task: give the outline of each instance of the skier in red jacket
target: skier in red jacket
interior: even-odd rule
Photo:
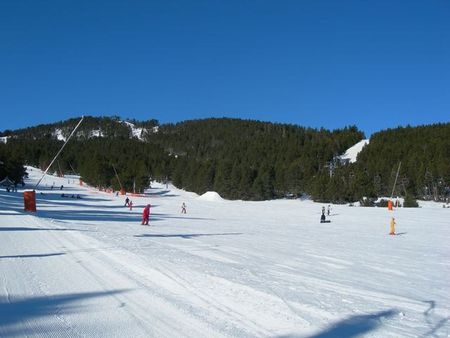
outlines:
[[[142,225],[148,225],[150,213],[150,209],[151,205],[149,204],[144,208],[142,218]]]

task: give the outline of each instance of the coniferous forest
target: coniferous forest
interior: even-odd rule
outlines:
[[[212,189],[227,199],[259,200],[310,195],[315,201],[342,203],[358,201],[363,197],[391,196],[393,187],[395,195],[412,198],[442,200],[448,197],[450,182],[450,123],[413,127],[402,127],[381,131],[371,136],[370,142],[359,154],[356,163],[344,163],[338,156],[366,136],[354,126],[333,130],[306,128],[294,125],[225,118],[215,118],[160,125],[157,120],[123,122],[117,117],[86,117],[82,124],[52,167],[50,173],[77,173],[90,185],[118,190],[120,186],[114,170],[118,173],[121,184],[129,191],[143,191],[151,180],[170,181],[177,187],[201,194]],[[18,182],[24,174],[23,165],[28,164],[45,169],[77,123],[78,118],[51,124],[11,131],[3,131],[0,136],[7,137],[6,143],[0,143],[0,179],[6,176]],[[394,188],[395,176],[401,161],[399,177]]]

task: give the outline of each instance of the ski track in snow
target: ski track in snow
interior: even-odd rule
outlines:
[[[333,206],[332,224],[318,224],[322,204],[306,201],[284,200],[257,202],[227,201],[216,198],[200,198],[195,194],[155,184],[146,198],[132,197],[134,210],[123,207],[123,198],[77,185],[76,179],[47,176],[37,194],[37,214],[23,213],[23,194],[0,192],[0,269],[2,286],[0,290],[0,337],[124,337],[323,337],[360,335],[374,337],[448,337],[450,312],[449,301],[449,210],[435,204],[423,202],[422,208],[395,210],[398,236],[387,236],[390,214],[386,209]],[[141,208],[151,202],[150,227],[140,225]],[[64,185],[64,194],[81,194],[82,199],[62,198],[60,190],[49,190],[54,181],[56,187]],[[28,183],[32,185],[40,176],[40,170],[32,169]],[[187,204],[187,215],[180,214],[182,202]]]

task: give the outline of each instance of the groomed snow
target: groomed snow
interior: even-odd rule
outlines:
[[[450,210],[434,203],[421,203],[421,208],[396,210],[392,213],[383,208],[367,208],[333,205],[329,224],[318,223],[323,204],[296,200],[279,200],[260,202],[228,201],[224,203],[210,203],[201,199],[197,195],[155,183],[144,198],[130,196],[134,203],[134,210],[124,207],[124,197],[97,191],[85,186],[80,187],[77,179],[47,176],[37,194],[37,213],[23,213],[23,192],[13,193],[0,192],[0,337],[259,337],[448,337],[450,310]],[[149,227],[139,225],[141,212],[146,203],[152,204]],[[397,236],[388,236],[390,215],[397,219]],[[32,186],[42,173],[34,168],[27,183]],[[180,214],[183,201],[187,206],[187,214]],[[64,190],[49,190],[53,184],[56,188],[64,184]]]
[[[370,140],[368,139],[363,139],[348,149],[347,150],[341,157],[341,159],[348,159],[350,163],[352,163],[356,162],[357,158],[357,156],[364,146],[368,144]]]

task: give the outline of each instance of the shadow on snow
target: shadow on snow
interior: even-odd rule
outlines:
[[[374,330],[378,328],[382,323],[381,319],[385,318],[389,318],[393,316],[396,312],[393,308],[392,310],[383,311],[372,314],[366,315],[360,315],[352,316],[336,323],[331,326],[323,331],[319,333],[309,337],[310,338],[326,338],[345,337],[347,338],[360,336]],[[281,336],[278,338],[295,338],[300,336],[292,335],[285,336]]]
[[[65,255],[65,253],[51,253],[47,254],[37,254],[19,255],[1,256],[0,255],[0,259],[5,259],[24,258],[39,258],[55,256]]]
[[[22,227],[1,227],[0,225],[0,232],[5,232],[24,231],[90,231],[88,230],[73,229],[67,228],[42,228]]]
[[[196,237],[211,236],[218,236],[237,235],[241,235],[244,233],[215,233],[205,234],[199,233],[201,234],[148,234],[136,235],[133,237],[145,238],[143,237],[160,238],[177,238],[175,237],[181,238],[188,239]]]
[[[46,334],[58,328],[58,322],[54,317],[74,313],[83,313],[89,310],[88,305],[78,304],[80,302],[94,298],[105,297],[128,291],[126,290],[116,290],[114,291],[78,293],[36,297],[24,297],[11,295],[7,296],[0,296],[0,336],[4,337],[9,336],[22,336],[39,332]],[[33,323],[33,321],[43,317],[49,317],[50,322],[48,326],[40,322]]]

